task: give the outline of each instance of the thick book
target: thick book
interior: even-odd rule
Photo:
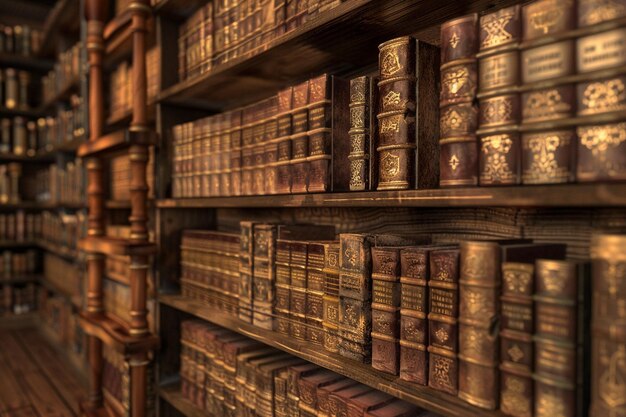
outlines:
[[[303,193],[307,191],[308,169],[307,157],[309,156],[309,143],[308,130],[309,112],[308,108],[309,100],[309,81],[305,82],[293,87],[292,127],[291,146],[292,156],[290,164],[291,176],[291,193]]]
[[[300,417],[300,406],[299,408],[300,396],[299,381],[305,377],[320,372],[324,371],[324,369],[314,364],[311,363],[302,365],[294,366],[289,368],[287,387],[287,411],[289,416]]]
[[[287,194],[291,192],[291,167],[290,163],[292,146],[290,137],[292,133],[292,116],[291,112],[293,105],[293,87],[278,92],[277,136],[275,145],[277,154],[273,167],[268,167],[275,177],[275,188],[270,191],[280,194]]]
[[[483,16],[479,20],[479,50],[477,54],[479,71],[479,82],[477,96],[479,100],[479,128],[477,132],[480,144],[479,161],[479,185],[508,185],[519,184],[521,180],[521,164],[520,137],[518,130],[520,115],[519,97],[517,90],[519,83],[519,55],[518,48],[521,37],[521,28],[520,5],[514,5]]]
[[[306,328],[307,284],[307,263],[308,243],[305,241],[291,241],[290,282],[289,292],[290,296],[290,336],[298,340],[306,340]]]
[[[626,304],[626,282],[623,271],[626,271],[626,235],[614,234],[597,234],[592,237],[591,243],[593,307],[591,326],[592,330],[591,379],[591,401],[590,416],[626,416],[626,408],[620,382],[624,374],[623,369],[616,366],[624,361],[626,349],[626,311],[619,307]]]
[[[334,353],[339,352],[339,285],[340,263],[340,242],[324,243],[324,284],[323,307],[323,314],[324,346],[327,351]]]
[[[348,409],[351,399],[374,391],[371,387],[363,384],[357,384],[331,393],[329,397],[329,408],[331,411],[330,416],[332,417],[347,416]]]
[[[374,390],[358,396],[351,398],[348,405],[347,413],[347,417],[363,417],[364,413],[371,410],[379,408],[395,400],[397,398],[383,392]]]
[[[366,417],[409,417],[421,415],[422,409],[415,405],[401,400],[397,400],[390,403],[379,408],[372,410],[368,411],[363,415]]]
[[[276,300],[274,309],[275,313],[273,329],[277,332],[287,336],[290,334],[290,310],[291,312],[290,303],[291,269],[291,241],[278,239],[276,245],[276,273],[275,292]]]
[[[324,342],[323,315],[324,311],[323,301],[324,295],[324,271],[325,259],[324,244],[330,242],[326,241],[308,241],[307,262],[307,285],[306,290],[307,294],[306,303],[306,340],[317,345],[323,346]]]
[[[371,79],[367,75],[350,79],[350,128],[349,132],[350,138],[350,152],[348,158],[350,166],[350,180],[349,187],[350,191],[361,191],[368,190],[371,183],[370,159],[372,155],[370,122],[371,96]]]
[[[330,408],[329,402],[331,393],[359,384],[357,382],[347,378],[343,378],[331,384],[318,387],[316,392],[317,398],[317,411],[316,415],[319,417],[329,417],[331,413]]]
[[[444,23],[441,28],[441,67],[440,122],[441,138],[439,142],[440,148],[440,179],[439,183],[442,187],[478,185],[478,148],[476,136],[477,110],[474,104],[478,84],[476,54],[478,46],[477,14],[472,14]]]
[[[535,396],[535,417],[546,417],[554,415],[554,405],[558,405],[561,415],[568,417],[582,416],[587,413],[589,402],[589,341],[590,298],[591,286],[589,269],[587,264],[564,261],[540,259],[536,261],[536,288],[534,297],[536,320],[534,341],[535,345],[534,370]]]
[[[240,320],[248,323],[252,323],[253,298],[253,290],[254,254],[255,250],[254,245],[254,222],[248,221],[242,221],[240,224],[240,242],[241,248],[239,257],[240,261],[240,275],[238,297],[238,316]]]
[[[318,398],[317,393],[320,387],[332,384],[337,381],[341,380],[345,377],[328,370],[324,370],[301,378],[298,382],[299,396],[300,400],[298,405],[301,411],[315,416],[316,414],[318,403]],[[331,395],[331,402],[332,400],[332,393]]]

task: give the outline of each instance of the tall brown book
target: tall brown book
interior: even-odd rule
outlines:
[[[317,410],[316,414],[320,417],[329,417],[331,413],[330,406],[330,395],[333,393],[352,386],[358,384],[357,382],[347,378],[343,378],[331,384],[323,386],[318,387],[316,395],[317,395]]]
[[[324,269],[325,261],[324,244],[328,242],[318,241],[313,241],[308,243],[307,262],[307,286],[306,321],[307,325],[306,330],[306,340],[317,345],[323,346],[324,342],[323,314],[324,312],[323,300],[324,296]]]
[[[354,398],[375,391],[370,387],[363,384],[357,384],[331,393],[329,399],[330,417],[337,417],[347,415],[349,405],[353,397]]]
[[[309,154],[308,124],[309,114],[308,106],[309,102],[309,81],[305,82],[293,87],[292,131],[291,140],[291,149],[292,155],[290,164],[291,178],[291,193],[303,193],[307,191],[308,167],[306,159]]]
[[[588,379],[589,371],[589,296],[591,287],[588,264],[579,264],[569,261],[562,261],[541,259],[536,261],[536,288],[534,297],[536,314],[534,373],[535,393],[535,417],[554,416],[556,406],[562,416],[569,417],[584,415],[588,411],[589,399]]]
[[[242,140],[242,131],[241,127],[242,121],[242,110],[236,110],[231,113],[230,149],[230,177],[231,195],[235,196],[239,196],[242,194],[241,187],[241,170],[242,158],[241,154]]]
[[[277,159],[275,163],[276,187],[275,192],[281,194],[287,194],[291,192],[291,170],[290,165],[292,145],[290,137],[292,130],[292,116],[291,112],[293,105],[293,88],[290,87],[278,93],[277,137],[276,141],[277,151]]]
[[[328,74],[324,74],[309,81],[308,131],[308,155],[307,159],[308,167],[308,177],[306,181],[306,192],[324,192],[332,190],[332,183],[333,166],[332,162],[333,120],[333,104],[332,85],[334,80]]]
[[[478,82],[477,73],[476,53],[478,48],[477,14],[472,14],[444,23],[441,28],[441,74],[440,115],[440,187],[457,186],[470,186],[478,184],[478,148],[476,136],[477,110],[474,104]]]
[[[254,257],[255,248],[254,243],[254,222],[246,221],[240,222],[240,242],[241,246],[240,257],[240,277],[238,298],[239,302],[238,312],[238,316],[243,322],[252,323],[253,299],[253,289]]]
[[[349,133],[350,137],[350,153],[348,157],[350,166],[350,182],[349,187],[351,191],[359,191],[368,190],[371,183],[370,161],[372,148],[371,143],[370,118],[371,102],[370,77],[366,76],[361,76],[350,80],[350,129]]]
[[[276,273],[275,292],[276,300],[274,309],[275,313],[273,329],[274,331],[288,336],[290,332],[290,297],[291,275],[291,241],[279,239],[276,244]]]
[[[623,363],[626,351],[626,311],[619,306],[626,304],[626,280],[624,275],[626,270],[626,236],[617,234],[597,234],[592,237],[591,248],[593,292],[592,332],[591,381],[591,407],[589,415],[594,416],[621,416],[626,415],[626,404],[621,390],[624,373]]]
[[[290,299],[290,336],[298,340],[306,340],[306,326],[307,286],[307,263],[308,243],[305,241],[290,241],[291,252],[290,271],[290,285],[289,289]]]
[[[288,415],[298,417],[300,416],[300,409],[299,405],[300,399],[300,380],[305,377],[323,371],[323,369],[314,364],[309,363],[304,365],[293,366],[289,368],[287,387],[287,407]]]
[[[324,256],[325,260],[324,267],[323,323],[324,335],[324,346],[327,351],[335,353],[339,352],[339,286],[340,264],[340,242],[324,243]]]

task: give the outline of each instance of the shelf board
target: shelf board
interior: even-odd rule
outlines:
[[[14,108],[10,109],[5,107],[0,107],[0,116],[9,117],[14,117],[18,116],[33,119],[41,117],[43,114],[40,109],[30,109]]]
[[[105,315],[93,316],[81,312],[78,317],[82,328],[86,333],[99,339],[107,345],[121,352],[128,353],[135,353],[153,350],[158,347],[159,341],[157,337],[151,334],[143,336],[131,336],[126,328],[122,324],[110,317]]]
[[[59,38],[62,34],[70,32],[78,34],[80,22],[79,9],[80,2],[73,0],[58,0],[44,23],[41,46],[37,56],[46,57],[53,57],[56,53],[55,48]]]
[[[70,262],[74,262],[78,256],[78,251],[65,246],[58,245],[53,243],[47,242],[42,239],[37,240],[37,245],[48,252],[49,252]]]
[[[37,153],[34,155],[18,155],[11,153],[0,153],[0,162],[13,162],[36,163],[50,163],[54,161],[54,155],[49,153]]]
[[[32,56],[26,56],[13,53],[0,53],[0,66],[23,69],[31,71],[42,72],[46,72],[52,69],[55,64],[51,61]]]
[[[204,303],[178,295],[159,295],[159,302],[202,319],[239,333],[248,337],[296,356],[347,377],[410,402],[419,406],[450,417],[468,416],[477,417],[502,417],[503,413],[480,409],[472,406],[458,398],[427,387],[402,381],[395,376],[376,371],[369,365],[350,360],[338,355],[327,352],[318,346],[292,338],[242,322],[238,318],[210,308]]]
[[[424,190],[384,191],[325,193],[258,196],[224,197],[166,199],[157,200],[156,205],[158,209],[199,208],[252,208],[307,207],[612,207],[626,207],[626,183],[605,184],[578,184],[496,187],[453,188]]]
[[[39,319],[39,315],[37,311],[31,311],[26,313],[18,314],[0,315],[0,329],[22,329],[28,327],[33,327],[37,324]]]
[[[23,248],[27,248],[34,247],[38,246],[37,242],[33,241],[26,241],[4,240],[0,240],[0,249]]]
[[[35,210],[35,209],[39,210],[43,210],[52,208],[52,206],[42,202],[34,201],[23,201],[16,203],[4,203],[0,204],[0,210],[17,210],[24,209]]]
[[[383,2],[374,0],[351,0],[319,15],[290,32],[276,38],[268,45],[267,49],[253,56],[236,58],[201,75],[178,83],[167,88],[159,94],[159,100],[170,104],[214,110],[223,110],[246,104],[276,93],[280,89],[310,78],[311,74],[326,72],[342,75],[349,75],[366,66],[376,64],[378,57],[378,45],[393,38],[411,33],[418,39],[435,44],[439,42],[439,25],[453,17],[493,7],[493,0],[456,0],[444,2],[436,0],[388,0]],[[505,0],[497,4],[502,7],[517,2],[514,0]]]
[[[79,311],[82,307],[82,297],[78,294],[73,294],[61,288],[55,284],[42,277],[42,278],[39,282],[43,287],[52,292],[62,297],[69,302]]]
[[[77,155],[80,157],[94,156],[98,154],[109,153],[136,144],[151,145],[154,141],[154,132],[150,131],[144,132],[132,132],[127,129],[123,129],[103,136],[93,141],[85,141],[78,146]]]
[[[108,237],[95,237],[87,237],[79,241],[79,249],[87,252],[98,253],[109,255],[119,255],[123,256],[140,255],[150,255],[156,253],[156,248],[155,244],[149,242],[141,243],[137,243],[133,242],[128,239]]]
[[[79,81],[77,77],[69,82],[49,100],[42,104],[41,108],[41,112],[48,112],[52,110],[56,110],[56,104],[60,102],[64,102],[68,101],[72,94],[78,93],[79,89]]]
[[[192,403],[183,397],[180,389],[180,384],[177,383],[162,387],[161,386],[158,390],[160,397],[174,407],[178,411],[186,417],[207,417],[210,415],[205,411],[201,410]]]
[[[181,20],[189,17],[194,12],[207,3],[203,0],[160,0],[154,8],[155,14],[171,17]]]
[[[39,274],[29,274],[25,275],[16,276],[8,278],[4,278],[0,277],[0,285],[13,284],[26,284],[34,282],[40,282],[43,277]]]

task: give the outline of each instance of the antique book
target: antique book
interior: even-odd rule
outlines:
[[[308,103],[309,105],[309,81],[305,82],[293,87],[292,125],[291,146],[292,155],[290,164],[291,176],[291,193],[303,193],[307,191],[308,169],[307,158],[309,154],[308,121],[309,117]]]
[[[242,158],[241,154],[242,140],[242,132],[241,128],[242,120],[242,110],[235,110],[231,112],[230,148],[229,154],[230,156],[230,195],[237,196],[241,195],[241,170]]]
[[[305,241],[290,241],[291,252],[290,269],[290,285],[289,289],[290,299],[290,336],[298,340],[306,340],[306,328],[307,284],[307,263],[308,243]]]
[[[274,417],[275,415],[273,383],[275,375],[284,369],[288,369],[289,367],[305,363],[307,362],[297,357],[292,356],[282,360],[259,366],[255,380],[256,390],[255,392],[256,396],[255,413],[260,417]]]
[[[323,307],[324,346],[327,351],[335,353],[339,352],[339,301],[340,247],[340,242],[324,243],[324,284]]]
[[[352,398],[360,396],[374,391],[374,389],[364,384],[357,384],[331,393],[329,397],[329,403],[330,417],[334,417],[347,416],[349,404]]]
[[[400,336],[400,299],[401,295],[400,286],[400,247],[375,247],[371,249],[372,265],[372,329],[371,333],[372,341],[372,367],[380,371],[394,375],[398,374],[399,370],[400,350],[399,340]]]
[[[350,138],[350,153],[348,157],[350,166],[350,178],[349,189],[352,191],[360,191],[369,190],[371,182],[370,159],[372,155],[370,123],[371,97],[371,79],[367,76],[361,76],[350,80],[350,128],[349,132]]]
[[[458,305],[459,249],[441,249],[430,252],[430,274],[428,280],[428,334],[428,350],[429,354],[428,363],[428,385],[433,388],[456,395],[458,384],[458,363],[457,359],[458,347]]]
[[[478,17],[475,13],[444,23],[441,28],[441,82],[440,105],[440,159],[439,163],[440,175],[439,185],[443,187],[456,186],[469,186],[478,184],[478,148],[476,136],[477,110],[474,104],[478,84],[476,54],[479,42],[477,26]]]
[[[257,123],[259,110],[257,102],[244,108],[242,115],[242,136],[241,165],[241,181],[242,195],[253,195],[254,177],[253,179],[254,159],[254,155],[253,154],[255,146],[254,137],[254,128]]]
[[[253,305],[252,314],[252,322],[255,326],[270,330],[274,329],[272,316],[274,312],[275,256],[275,249],[277,234],[277,225],[269,224],[255,224],[253,237],[254,245],[254,249],[252,283],[252,300]]]
[[[309,80],[308,130],[307,135],[309,140],[307,161],[308,165],[308,177],[306,181],[306,192],[324,192],[332,190],[332,182],[333,166],[332,161],[333,143],[333,100],[332,88],[335,81],[329,74],[324,74],[318,77]]]
[[[240,240],[241,248],[239,257],[240,259],[240,276],[238,296],[238,317],[245,322],[252,323],[253,313],[253,287],[254,259],[255,248],[254,231],[255,222],[243,221],[240,224]]]
[[[331,393],[359,384],[357,382],[347,378],[343,378],[331,384],[318,387],[316,392],[317,398],[317,410],[316,415],[319,417],[330,417],[330,406],[329,402]]]
[[[508,185],[520,183],[521,157],[518,127],[520,116],[519,96],[516,91],[519,84],[519,55],[518,48],[521,37],[521,28],[520,5],[514,5],[480,17],[479,25],[479,50],[477,54],[479,71],[478,96],[479,102],[479,128],[477,132],[481,148],[479,154],[479,185]]]
[[[374,390],[358,396],[351,398],[348,404],[347,413],[347,417],[361,417],[368,411],[379,408],[395,400],[397,398],[380,391]]]
[[[300,380],[305,377],[325,370],[314,364],[310,363],[307,364],[290,367],[288,372],[287,391],[287,411],[289,416],[300,417],[300,409],[299,405],[300,399]]]
[[[279,371],[278,375],[275,376],[273,384],[274,392],[274,412],[276,417],[288,417],[287,408],[287,389],[288,369],[283,369]]]
[[[278,94],[277,136],[276,140],[277,152],[277,159],[275,163],[275,167],[276,185],[275,192],[281,194],[287,194],[291,192],[291,167],[290,163],[291,157],[291,141],[290,136],[292,132],[292,114],[291,114],[293,99],[293,88],[291,87],[281,91]]]
[[[593,308],[591,325],[592,329],[591,376],[591,406],[589,416],[621,416],[626,415],[626,405],[621,394],[620,381],[624,374],[623,369],[615,366],[619,363],[623,363],[624,353],[626,349],[626,311],[619,307],[626,303],[626,281],[623,276],[626,269],[626,236],[618,234],[597,234],[592,237],[591,246],[593,297]]]
[[[290,297],[291,275],[291,241],[278,239],[276,245],[276,258],[275,263],[276,273],[275,292],[276,300],[274,309],[275,313],[273,329],[274,331],[288,336],[290,332]]]
[[[399,400],[393,401],[379,408],[367,411],[364,415],[366,417],[410,417],[420,415],[422,415],[421,411],[424,411],[417,406],[407,402]]]
[[[329,241],[312,241],[308,242],[307,261],[307,280],[306,317],[306,340],[318,345],[323,346],[324,342],[324,330],[323,326],[324,310],[324,289],[325,277],[324,272],[325,258],[324,245]]]
[[[298,380],[299,400],[299,407],[302,412],[308,413],[314,416],[316,415],[318,400],[317,393],[320,387],[331,384],[344,378],[343,376],[328,370],[323,370],[314,374],[303,376]],[[332,393],[329,400],[332,401]]]
[[[589,331],[591,282],[588,265],[566,261],[540,259],[536,261],[535,302],[536,325],[534,338],[535,346],[534,366],[535,402],[534,416],[539,417],[554,416],[554,406],[559,405],[561,415],[568,417],[580,416],[587,412],[589,403],[589,350],[590,346]]]

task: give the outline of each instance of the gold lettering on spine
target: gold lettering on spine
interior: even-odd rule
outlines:
[[[388,77],[400,71],[401,67],[399,60],[398,53],[397,49],[392,49],[385,52],[383,57],[381,61],[381,75],[384,77]]]

